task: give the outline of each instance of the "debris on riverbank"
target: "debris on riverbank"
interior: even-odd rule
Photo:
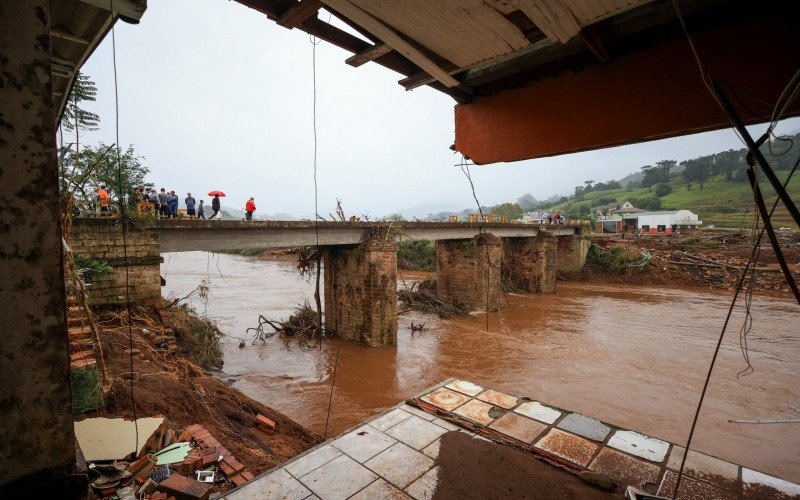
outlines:
[[[280,334],[286,343],[287,347],[292,340],[296,340],[301,349],[306,349],[311,347],[311,340],[320,338],[324,333],[319,327],[318,314],[307,301],[304,304],[296,308],[293,314],[285,321],[271,320],[259,314],[259,323],[257,327],[249,328],[245,332],[254,335],[253,343],[259,341],[266,342],[266,339],[276,334]],[[264,330],[266,324],[274,330],[270,332]]]
[[[193,430],[187,438],[197,444],[198,461],[211,448],[220,448],[235,458],[230,465],[249,471],[247,475],[226,473],[223,464],[218,465],[223,475],[214,490],[230,488],[304,451],[322,440],[319,436],[311,433],[281,413],[249,398],[197,365],[193,360],[212,366],[221,366],[221,353],[217,342],[219,335],[215,326],[196,316],[187,307],[160,311],[135,308],[128,321],[127,311],[108,311],[100,317],[101,336],[111,381],[106,406],[96,411],[92,416],[130,419],[134,417],[162,415],[173,442],[183,432]],[[259,416],[274,423],[274,431],[267,434],[259,424]],[[178,463],[173,465],[173,473],[187,474]],[[197,482],[191,470],[191,481]],[[214,465],[210,462],[201,468]]]
[[[593,281],[624,282],[629,284],[702,286],[730,290],[734,289],[748,260],[752,248],[750,238],[743,233],[724,233],[701,237],[689,236],[685,237],[663,236],[638,239],[597,238],[590,251],[583,277]],[[758,252],[757,269],[753,290],[771,295],[782,295],[791,293],[779,268],[773,251],[768,243],[763,242]],[[789,244],[784,249],[784,255],[795,278],[800,278],[800,246]]]
[[[469,313],[469,309],[460,304],[446,301],[441,299],[437,296],[436,281],[432,279],[427,279],[421,282],[415,282],[398,290],[398,299],[406,308],[438,315],[440,318],[445,319],[460,315],[465,315]]]

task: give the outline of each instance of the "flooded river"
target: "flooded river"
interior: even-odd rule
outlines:
[[[508,305],[501,313],[491,315],[488,333],[484,317],[468,317],[445,321],[414,312],[400,315],[397,348],[368,348],[335,339],[326,340],[321,349],[302,351],[294,344],[288,350],[281,339],[273,336],[263,345],[252,346],[246,328],[256,326],[258,314],[284,320],[296,305],[313,296],[313,286],[301,279],[291,263],[254,260],[248,257],[193,252],[164,255],[162,271],[167,281],[164,295],[184,296],[204,280],[211,282],[208,302],[192,301],[198,312],[216,320],[225,335],[247,338],[247,348],[238,349],[239,340],[229,338],[224,342],[225,372],[235,378],[234,386],[251,397],[278,410],[314,431],[324,433],[334,365],[338,362],[327,434],[332,436],[446,378],[456,377],[526,396],[673,442],[685,442],[698,397],[730,299],[729,294],[684,289],[611,286],[559,282],[556,295],[508,296]],[[737,336],[744,317],[741,310],[734,315],[714,371],[692,448],[800,483],[800,424],[733,424],[728,419],[800,419],[787,405],[800,405],[800,308],[785,299],[755,298],[753,308],[753,326],[749,336],[749,354],[755,373],[737,379],[736,374],[745,367]],[[411,334],[410,321],[427,323],[425,332]],[[404,273],[405,280],[414,279],[413,273]]]

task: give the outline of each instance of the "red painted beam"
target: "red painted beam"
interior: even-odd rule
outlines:
[[[701,81],[698,68],[686,39],[663,42],[641,51],[622,56],[606,64],[537,81],[524,88],[506,91],[455,107],[455,145],[457,150],[479,164],[528,159],[602,148],[730,127],[725,115]],[[764,16],[738,24],[720,27],[692,36],[713,79],[730,83],[737,88],[773,104],[791,77],[800,67],[800,31],[787,16]],[[747,123],[763,123],[771,110],[741,94],[738,111]],[[800,98],[789,111],[787,116],[800,115]],[[757,117],[742,106],[741,101],[753,112],[763,116]]]

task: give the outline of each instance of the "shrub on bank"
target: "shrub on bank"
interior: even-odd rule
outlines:
[[[406,241],[398,244],[398,267],[402,269],[417,271],[434,271],[436,268],[436,257],[435,242],[431,241]]]

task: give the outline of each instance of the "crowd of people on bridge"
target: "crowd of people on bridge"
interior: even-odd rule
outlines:
[[[150,204],[160,219],[173,219],[178,218],[180,199],[174,190],[168,191],[164,188],[159,189],[146,187],[148,188],[135,188],[134,198],[137,203]],[[206,219],[206,205],[204,199],[197,200],[190,191],[184,199],[186,217],[193,219]],[[222,193],[214,190],[211,202],[211,214],[207,220],[215,219],[219,220],[222,216],[220,195],[226,196]],[[244,208],[247,221],[251,220],[256,209],[254,197],[250,197]],[[102,197],[100,193],[105,191],[103,186],[98,192],[98,200],[103,207]],[[106,206],[108,196],[106,192]]]

